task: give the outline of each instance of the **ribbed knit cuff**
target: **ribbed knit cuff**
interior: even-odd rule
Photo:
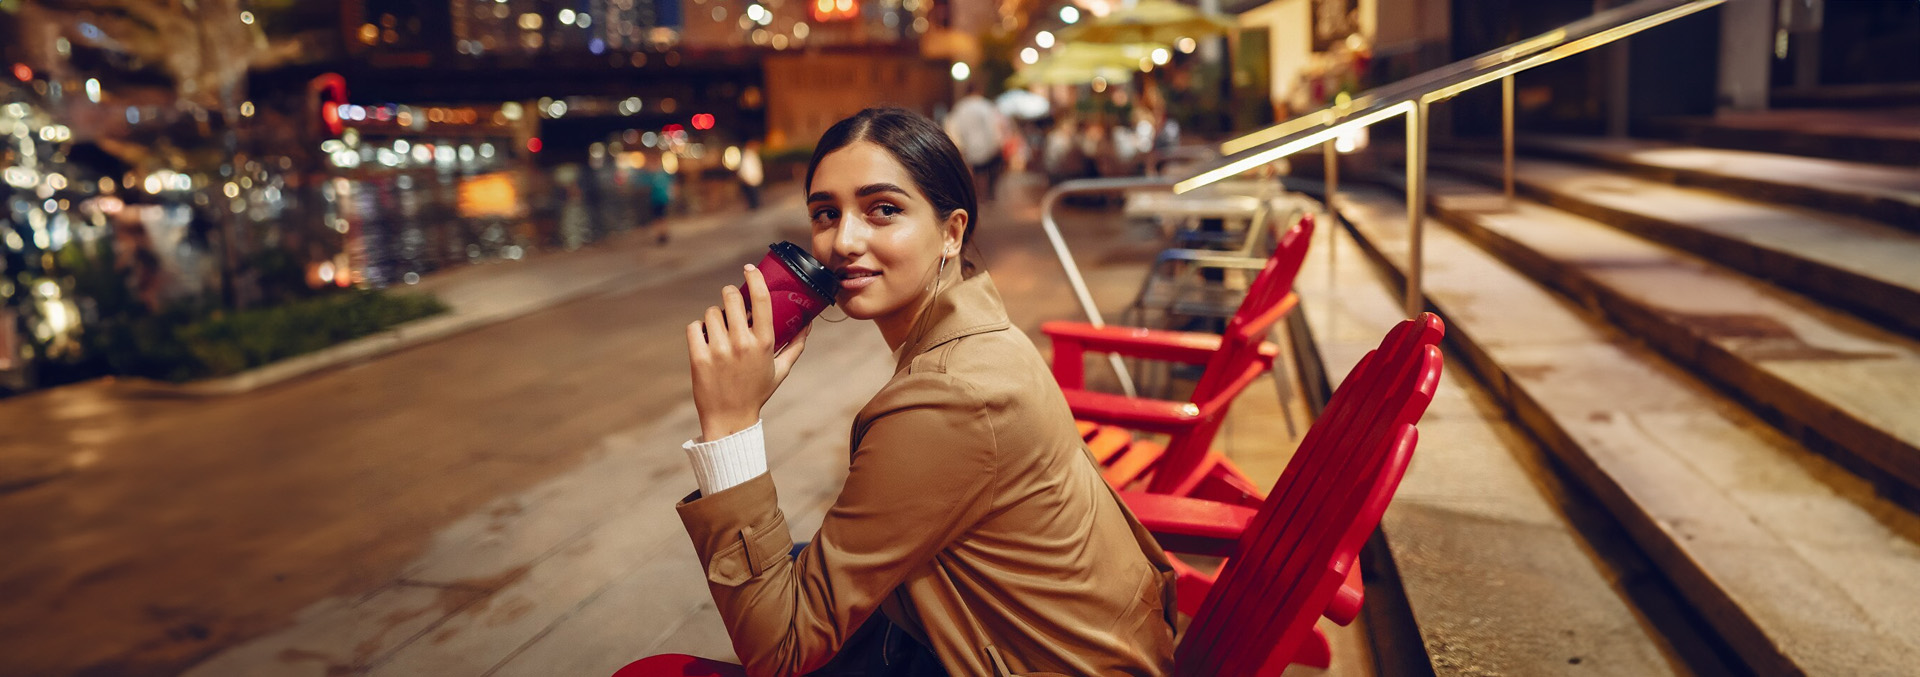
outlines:
[[[765,445],[761,422],[757,421],[753,426],[721,439],[709,442],[688,441],[682,445],[692,465],[696,481],[703,496],[710,495],[745,482],[767,472]]]

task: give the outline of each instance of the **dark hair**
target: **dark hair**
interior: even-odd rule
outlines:
[[[913,111],[897,107],[875,107],[866,109],[835,124],[823,134],[815,148],[805,175],[805,192],[811,193],[812,180],[823,156],[859,141],[868,141],[886,150],[906,169],[919,190],[934,207],[937,220],[944,222],[955,210],[964,209],[969,217],[962,236],[962,273],[969,276],[976,270],[975,262],[965,253],[980,217],[972,172],[951,138],[930,119]]]

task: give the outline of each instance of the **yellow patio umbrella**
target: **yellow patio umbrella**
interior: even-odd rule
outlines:
[[[1105,16],[1072,26],[1060,32],[1059,37],[1063,43],[1087,42],[1098,43],[1150,43],[1171,44],[1182,38],[1199,38],[1225,34],[1233,30],[1234,22],[1223,15],[1205,13],[1172,0],[1139,0],[1133,7],[1117,9]]]
[[[1009,78],[1008,84],[1017,87],[1039,84],[1085,84],[1100,78],[1111,84],[1128,83],[1138,71],[1138,63],[1161,45],[1151,44],[1114,44],[1075,43],[1062,45]]]

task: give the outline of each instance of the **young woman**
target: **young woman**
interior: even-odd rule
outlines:
[[[773,353],[765,282],[750,266],[744,274],[755,322],[749,324],[740,289],[726,287],[720,305],[687,327],[694,393],[704,439],[686,443],[701,490],[677,507],[707,572],[709,587],[739,656],[750,674],[949,674],[1162,675],[1170,670],[1174,636],[1171,573],[1164,554],[1100,477],[1046,364],[1028,338],[1010,324],[991,278],[965,257],[978,213],[972,178],[953,142],[930,120],[900,108],[868,109],[835,125],[819,140],[806,179],[814,255],[842,278],[838,305],[852,318],[872,321],[894,352],[896,374],[857,415],[853,428],[849,476],[820,529],[803,548],[793,548],[766,466],[760,409],[799,359],[805,334],[779,355]]]

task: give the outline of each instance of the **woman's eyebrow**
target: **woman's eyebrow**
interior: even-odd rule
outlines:
[[[876,183],[865,185],[856,190],[855,197],[864,197],[878,193],[889,192],[897,193],[906,196],[910,194],[907,191],[897,185],[889,183]]]
[[[911,195],[906,190],[895,184],[889,183],[876,183],[862,186],[855,191],[855,197],[860,198],[880,193],[891,192],[906,196]],[[807,199],[807,203],[822,202],[834,202],[834,196],[828,191],[818,191],[810,194]]]

